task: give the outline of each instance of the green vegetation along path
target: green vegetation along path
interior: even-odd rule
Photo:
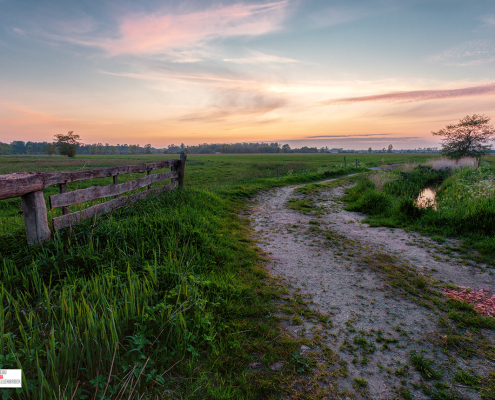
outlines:
[[[329,316],[331,323],[319,324],[307,319],[293,307],[281,307],[281,317],[288,331],[295,335],[306,337],[310,345],[301,347],[301,355],[320,360],[313,370],[317,383],[325,373],[335,376],[335,387],[328,388],[329,398],[420,399],[494,398],[495,387],[493,335],[494,318],[480,316],[467,304],[447,299],[442,292],[455,286],[489,289],[493,294],[495,279],[482,266],[462,265],[459,258],[449,250],[452,243],[439,244],[418,234],[400,229],[374,228],[360,222],[365,215],[344,210],[342,199],[345,187],[350,187],[357,177],[349,177],[314,185],[284,187],[261,194],[253,200],[250,218],[260,247],[270,258],[269,272],[283,281],[287,287],[298,291],[311,309]],[[332,362],[321,362],[329,354],[333,355]],[[294,302],[288,295],[285,300],[289,306]]]

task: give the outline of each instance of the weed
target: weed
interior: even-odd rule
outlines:
[[[359,387],[366,387],[368,385],[368,381],[363,378],[355,378],[354,380],[355,384]]]
[[[429,380],[436,380],[441,378],[441,373],[435,370],[433,360],[424,357],[424,355],[413,350],[410,355],[410,361],[416,371],[418,371],[424,379]]]

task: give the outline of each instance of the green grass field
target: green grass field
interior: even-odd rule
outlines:
[[[23,368],[25,383],[22,390],[2,391],[3,398],[42,399],[88,399],[117,398],[121,394],[128,398],[214,398],[235,399],[292,397],[286,391],[295,377],[302,380],[311,362],[295,352],[303,339],[289,337],[281,331],[274,316],[274,300],[281,296],[282,290],[263,268],[263,257],[249,237],[250,227],[238,216],[248,197],[267,189],[288,184],[307,183],[364,170],[360,168],[342,169],[343,155],[254,155],[216,156],[190,156],[186,168],[186,188],[143,201],[100,219],[101,223],[89,221],[55,236],[54,241],[42,246],[26,247],[19,199],[0,200],[0,273],[1,277],[0,294],[0,368]],[[0,172],[64,170],[154,161],[164,157],[76,157],[26,157],[0,157]],[[367,166],[405,161],[424,160],[430,156],[384,155],[346,156],[350,165],[356,159]],[[262,361],[264,365],[285,360],[283,371],[266,370],[260,375],[246,366],[254,361]],[[74,183],[69,189],[111,182],[103,179],[96,182]],[[280,181],[274,176],[277,165],[281,176]],[[54,187],[45,191],[47,195],[58,192]]]
[[[190,188],[204,189],[219,193],[239,190],[242,186],[263,185],[264,180],[275,178],[277,166],[281,177],[286,177],[290,175],[306,175],[325,170],[336,170],[344,167],[344,156],[339,154],[305,155],[291,155],[278,154],[274,155],[189,155],[186,169],[186,186]],[[72,159],[60,156],[0,156],[0,175],[16,172],[37,172],[60,171],[143,163],[178,157],[177,155],[168,155],[154,156],[79,156]],[[0,235],[21,235],[24,228],[22,216],[18,213],[21,211],[20,198],[0,201]],[[376,166],[382,164],[382,158],[386,164],[424,160],[432,157],[424,154],[369,154],[358,155],[351,154],[346,156],[348,167],[355,166],[357,160],[360,166]],[[110,178],[68,183],[68,190],[80,189],[96,185],[106,185],[112,183]],[[102,199],[81,205],[71,206],[71,212],[107,200]],[[140,177],[145,174],[128,174],[119,177],[119,183]],[[44,191],[45,197],[58,193],[58,186],[51,186]],[[60,208],[49,211],[49,219],[61,215]],[[160,184],[155,183],[153,188]]]

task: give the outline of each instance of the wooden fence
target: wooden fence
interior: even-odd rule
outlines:
[[[89,169],[59,172],[31,173],[15,173],[7,175],[0,175],[0,200],[20,196],[25,225],[26,236],[28,244],[37,244],[51,240],[51,234],[47,219],[47,211],[43,191],[47,187],[58,184],[61,193],[49,196],[50,208],[61,207],[63,215],[52,219],[54,229],[57,230],[71,226],[100,214],[109,212],[150,195],[172,190],[178,187],[183,187],[184,183],[185,166],[187,155],[183,152],[178,159],[165,160],[153,163]],[[94,186],[84,189],[79,189],[67,192],[67,183],[104,177],[113,177],[113,184],[105,186]],[[69,214],[69,206],[87,201],[112,196],[114,199]],[[118,176],[124,174],[146,172],[147,176],[119,184]],[[170,184],[151,190],[151,183],[168,180],[172,180]],[[146,186],[148,190],[121,197],[121,194]],[[171,168],[169,172],[151,174],[151,170]]]

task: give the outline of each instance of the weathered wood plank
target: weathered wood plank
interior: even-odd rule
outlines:
[[[67,185],[66,183],[63,183],[59,184],[60,193],[67,193]],[[69,208],[68,206],[64,206],[63,208],[62,206],[62,214],[65,215],[69,214]]]
[[[31,192],[36,192],[44,189],[44,181],[42,173],[12,173],[14,174],[0,175],[0,200],[9,198],[18,197]]]
[[[21,196],[21,203],[24,219],[26,236],[28,245],[44,243],[42,242],[50,241],[51,235],[48,225],[47,218],[47,213],[45,201],[43,194],[43,191],[37,191],[35,192],[31,192]]]
[[[180,159],[171,159],[173,160],[168,160],[152,163],[132,165],[125,165],[114,167],[88,169],[60,172],[56,171],[52,172],[44,173],[44,181],[45,187],[61,183],[66,183],[84,180],[109,177],[130,173],[142,173],[152,169],[159,169],[171,167],[180,163]]]
[[[55,230],[59,230],[66,227],[72,226],[92,217],[115,210],[131,203],[151,195],[155,195],[165,191],[170,191],[176,188],[178,183],[172,182],[171,184],[154,189],[140,192],[129,196],[121,197],[93,206],[81,211],[52,219]]]
[[[178,183],[181,188],[184,186],[185,170],[185,166],[187,158],[187,155],[184,153],[186,152],[181,152],[180,159],[180,163],[178,167]]]
[[[94,186],[89,188],[76,190],[70,192],[57,194],[49,197],[51,208],[60,207],[76,204],[95,199],[113,196],[117,195],[149,185],[155,182],[163,181],[169,179],[178,178],[178,173],[170,170],[169,172],[149,175],[144,177],[116,185],[98,186]]]
[[[118,176],[116,175],[117,176],[113,176],[113,184],[116,185],[118,184]],[[120,195],[115,195],[114,198],[118,198],[119,196]]]

